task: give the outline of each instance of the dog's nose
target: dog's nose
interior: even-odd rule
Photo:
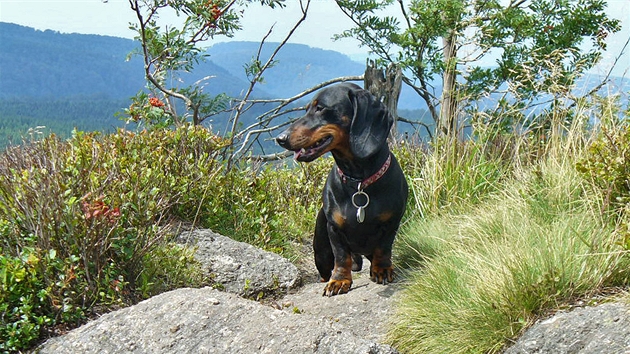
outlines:
[[[286,132],[283,132],[279,135],[276,138],[276,142],[281,146],[285,148],[287,147],[288,142],[289,138],[289,134],[285,131]]]

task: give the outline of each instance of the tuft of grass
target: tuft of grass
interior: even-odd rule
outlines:
[[[400,156],[401,164],[406,173],[409,180],[410,192],[410,204],[408,210],[423,217],[435,215],[462,207],[460,206],[480,201],[486,195],[496,190],[497,183],[505,178],[505,172],[511,163],[510,155],[512,152],[505,148],[493,149],[484,144],[471,140],[463,142],[446,139],[432,144],[426,152],[421,150],[416,146],[403,146],[396,149],[397,156]]]
[[[397,308],[395,317],[388,334],[388,341],[402,352],[415,353],[498,353],[510,339],[514,338],[540,315],[604,287],[626,284],[630,275],[628,260],[617,241],[611,237],[615,228],[603,219],[588,186],[575,169],[572,154],[547,154],[546,159],[516,173],[513,179],[481,202],[471,205],[466,212],[452,212],[424,220],[416,219],[404,226],[397,242],[398,262],[417,270],[410,272],[408,285]]]

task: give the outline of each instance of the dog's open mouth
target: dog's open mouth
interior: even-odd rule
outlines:
[[[333,136],[328,136],[319,140],[312,145],[308,147],[299,149],[294,151],[295,155],[294,156],[295,160],[302,162],[309,162],[314,160],[325,153],[327,151],[326,148],[331,144],[333,140]]]

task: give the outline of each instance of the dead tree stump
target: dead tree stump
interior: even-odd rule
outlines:
[[[402,85],[402,72],[399,66],[391,64],[384,70],[377,67],[375,61],[368,59],[364,79],[364,87],[373,95],[383,102],[394,120],[390,136],[392,138],[396,138],[396,129],[398,120],[397,107]]]

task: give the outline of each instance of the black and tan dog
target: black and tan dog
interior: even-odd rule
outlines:
[[[348,292],[352,284],[351,270],[361,270],[363,254],[371,261],[370,276],[373,281],[384,284],[393,280],[393,270],[391,256],[393,242],[406,206],[408,187],[401,168],[388,148],[387,139],[393,121],[385,106],[367,91],[354,84],[344,83],[321,89],[307,108],[307,113],[276,138],[280,146],[295,152],[296,161],[310,162],[330,151],[334,157],[335,165],[328,176],[323,193],[323,206],[318,213],[313,243],[316,265],[322,280],[327,282],[323,294],[329,296]]]

